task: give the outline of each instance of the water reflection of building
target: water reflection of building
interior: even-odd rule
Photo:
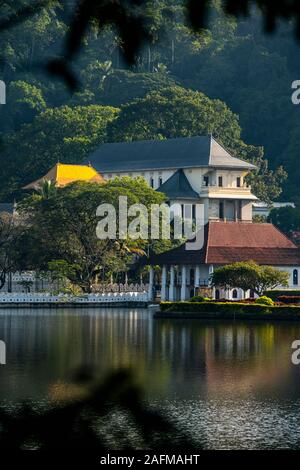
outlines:
[[[83,364],[91,364],[100,377],[109,368],[128,367],[133,369],[137,379],[152,396],[162,395],[168,397],[175,395],[184,399],[223,393],[233,397],[268,390],[296,389],[299,385],[300,369],[290,363],[290,347],[293,340],[300,337],[300,326],[284,324],[242,324],[189,321],[153,320],[147,309],[129,309],[109,308],[102,309],[61,310],[57,312],[46,310],[35,310],[34,315],[29,311],[14,313],[10,309],[0,316],[0,337],[7,343],[7,363],[0,378],[0,399],[34,397],[45,397],[55,384],[70,382],[73,371]]]

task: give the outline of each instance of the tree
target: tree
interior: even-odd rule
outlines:
[[[46,109],[46,103],[41,89],[36,86],[24,81],[19,80],[10,83],[8,89],[8,94],[7,99],[9,103],[9,107],[4,107],[3,114],[3,120],[1,124],[2,130],[18,130],[23,124],[30,123],[38,114]]]
[[[254,223],[266,223],[267,221],[267,217],[265,215],[255,214],[254,216],[253,214],[252,221]]]
[[[231,152],[233,156],[252,162],[257,166],[258,170],[253,172],[247,177],[247,181],[252,184],[254,194],[260,199],[266,202],[270,202],[281,194],[281,185],[287,176],[281,166],[275,170],[270,170],[262,148],[245,144],[241,138],[241,129],[236,115],[221,100],[212,100],[202,93],[177,86],[173,86],[148,93],[145,97],[137,99],[121,107],[121,111],[117,119],[109,124],[108,131],[108,137],[110,141],[122,141],[172,138],[211,134]]]
[[[21,236],[22,231],[22,227],[17,223],[15,216],[11,215],[12,214],[2,212],[0,215],[0,290],[4,287],[7,277],[8,273],[15,271],[17,267],[16,256],[16,246]]]
[[[270,266],[260,266],[251,260],[247,262],[239,262],[217,268],[212,275],[211,278],[212,285],[216,287],[220,287],[225,289],[240,288],[245,292],[248,290],[253,290],[260,297],[266,290],[275,288],[278,286],[288,286],[289,273]]]
[[[1,175],[2,194],[7,195],[18,189],[22,186],[39,177],[58,161],[65,163],[79,163],[96,147],[106,139],[106,125],[118,115],[118,109],[104,106],[91,105],[72,107],[65,106],[58,108],[48,109],[37,116],[32,123],[22,126],[20,131],[8,137],[5,142],[6,146],[2,159],[2,165],[3,171]]]
[[[71,264],[64,260],[52,260],[54,261],[49,261],[47,267],[47,271],[44,275],[45,277],[50,279],[52,283],[56,283],[58,291],[67,290],[68,283],[67,281],[76,277],[76,269],[77,267]]]
[[[121,106],[154,90],[159,91],[176,83],[221,100],[238,115],[244,141],[253,144],[253,148],[236,144],[232,150],[239,157],[248,159],[259,165],[259,171],[251,180],[254,192],[259,198],[268,202],[279,197],[282,185],[285,197],[297,202],[299,173],[297,164],[299,135],[298,116],[298,107],[291,104],[291,90],[289,85],[300,73],[300,65],[293,59],[297,54],[297,44],[292,38],[293,27],[291,2],[283,4],[285,9],[279,12],[275,6],[272,14],[281,16],[282,11],[291,19],[280,25],[279,34],[267,37],[261,32],[261,9],[251,10],[251,19],[223,15],[229,3],[220,1],[206,2],[203,8],[210,8],[210,23],[203,23],[206,29],[194,31],[185,21],[187,10],[184,2],[164,0],[143,2],[141,19],[145,17],[144,27],[150,28],[151,38],[144,43],[145,47],[137,51],[139,40],[131,43],[136,50],[136,62],[131,71],[127,71],[122,59],[123,42],[114,25],[123,20],[116,8],[108,25],[103,19],[107,17],[108,11],[100,10],[102,29],[93,21],[90,28],[81,30],[84,35],[83,52],[66,69],[81,81],[81,92],[71,97],[62,80],[53,80],[41,73],[38,65],[43,65],[53,58],[50,71],[63,75],[66,67],[56,58],[61,57],[60,42],[68,26],[75,2],[58,2],[50,8],[37,8],[29,15],[22,17],[22,8],[29,0],[20,2],[3,2],[1,40],[1,76],[8,84],[8,92],[16,78],[40,90],[47,104],[52,108],[66,104],[72,105],[103,104]],[[23,182],[19,172],[21,158],[17,150],[23,134],[18,134],[9,153],[1,162],[3,174],[1,182],[2,198],[12,197],[11,190],[20,186],[19,181]],[[19,105],[0,107],[2,129],[12,130],[14,109],[18,116],[17,121],[35,114],[34,110],[24,114],[19,112]],[[75,45],[70,57],[67,53],[67,63],[80,44],[79,34],[72,35],[72,42],[68,33],[67,46]],[[170,74],[153,72],[158,63],[168,67]],[[195,9],[192,18],[203,18],[203,14],[196,8],[194,1]],[[80,142],[84,146],[83,138],[73,144],[75,158]],[[287,176],[279,165],[284,166],[290,174],[288,184],[283,184]],[[129,13],[133,2],[121,2]],[[107,62],[112,64],[109,70],[100,70]],[[131,36],[132,22],[127,37],[123,38],[126,43]],[[263,2],[266,17],[270,7]],[[104,76],[105,80],[100,87],[98,78]],[[29,133],[23,136],[29,140],[33,137]],[[264,152],[270,163],[267,168]],[[90,21],[89,12],[84,20]],[[13,21],[20,21],[17,27]],[[124,33],[125,21],[121,28]],[[96,0],[89,5],[97,5]],[[110,4],[109,0],[100,3]]]
[[[275,268],[270,266],[264,266],[260,268],[260,273],[257,284],[254,290],[259,296],[263,295],[265,291],[274,289],[279,286],[287,287],[289,279],[289,273]]]
[[[121,107],[121,111],[116,121],[109,126],[108,132],[109,140],[114,141],[144,140],[162,138],[185,137],[211,133],[227,147],[239,141],[241,132],[237,117],[230,111],[226,105],[219,100],[211,100],[202,93],[184,89],[178,86],[174,86],[151,92],[144,97],[135,100]]]
[[[300,231],[300,210],[298,207],[286,206],[287,207],[273,208],[270,212],[268,218],[268,222],[272,223],[285,233],[288,233],[294,231]]]
[[[89,292],[99,275],[128,269],[129,264],[133,262],[136,257],[144,253],[148,240],[133,240],[129,238],[103,239],[97,238],[96,231],[99,218],[96,214],[97,207],[101,204],[112,204],[115,208],[118,222],[119,218],[119,196],[127,196],[129,206],[136,203],[140,203],[148,207],[153,203],[161,204],[166,197],[148,186],[144,179],[122,178],[103,184],[77,182],[57,189],[56,196],[49,198],[45,198],[39,194],[35,194],[25,199],[19,206],[19,210],[26,215],[28,227],[23,246],[27,260],[27,268],[45,271],[49,268],[49,262],[55,273],[63,274],[73,284],[77,285],[85,292]]]
[[[57,193],[57,188],[54,181],[49,180],[44,180],[37,189],[37,191],[44,199],[48,199],[52,197],[55,197]]]
[[[118,107],[135,99],[144,96],[151,91],[155,90],[159,90],[167,86],[173,86],[177,84],[175,78],[165,73],[160,72],[154,73],[134,72],[130,70],[126,70],[112,69],[103,81],[103,72],[98,71],[99,75],[89,77],[89,65],[82,73],[82,82],[84,86],[84,90],[74,95],[71,103],[78,104],[88,104],[96,102],[100,102],[106,105],[114,106]],[[94,67],[91,68],[94,72]],[[97,69],[95,64],[95,69]]]

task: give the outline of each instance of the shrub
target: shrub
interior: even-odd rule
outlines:
[[[274,305],[274,301],[269,297],[265,296],[262,296],[258,298],[255,301],[255,303],[262,305],[272,306]]]
[[[298,296],[291,296],[283,295],[278,297],[278,301],[285,304],[299,304],[300,302],[300,295]]]
[[[258,319],[267,320],[271,319],[286,320],[286,319],[299,321],[300,317],[300,305],[288,305],[280,306],[259,304],[254,302],[248,304],[235,302],[220,303],[212,301],[208,302],[181,302],[160,302],[160,310],[156,317],[158,318],[162,318],[174,315],[174,318],[190,318],[223,319],[246,319],[251,320]]]
[[[275,301],[276,300],[280,297],[278,296],[300,296],[300,290],[278,290],[280,289],[276,290],[265,291],[264,294],[265,295],[269,297],[273,300]]]
[[[200,296],[195,296],[189,299],[189,302],[206,302],[212,300],[209,298],[205,297],[198,295]]]

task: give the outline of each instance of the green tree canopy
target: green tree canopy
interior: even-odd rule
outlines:
[[[24,124],[29,123],[40,113],[46,109],[46,103],[41,89],[36,86],[21,80],[19,80],[9,83],[7,100],[10,106],[1,108],[2,119],[1,122],[1,127],[2,131],[14,129],[17,130]]]
[[[23,237],[23,241],[19,248],[20,254],[20,267],[30,269],[47,270],[51,261],[59,261],[64,270],[64,274],[73,283],[87,291],[100,273],[111,271],[126,270],[133,259],[133,255],[143,254],[149,240],[133,240],[129,238],[124,239],[98,239],[96,233],[96,228],[100,219],[96,214],[96,210],[99,205],[106,203],[111,204],[115,207],[118,223],[119,217],[119,196],[127,196],[128,206],[138,203],[143,204],[148,208],[153,203],[159,204],[165,201],[165,196],[149,187],[142,177],[134,181],[130,178],[123,178],[103,184],[77,182],[58,189],[51,197],[46,197],[42,194],[34,194],[23,200],[19,207],[20,211],[26,214],[28,228]]]
[[[279,286],[288,286],[289,273],[270,266],[260,266],[252,261],[247,262],[239,262],[223,266],[216,269],[215,270],[211,277],[212,286],[219,287],[226,289],[240,288],[245,292],[248,290],[253,290],[260,297],[266,290],[275,288]]]
[[[268,218],[268,222],[270,222],[276,226],[285,233],[288,233],[292,231],[300,231],[300,209],[297,207],[295,208],[291,206],[287,206],[285,207],[277,208],[273,208],[270,212]]]
[[[284,170],[280,167],[276,170],[270,170],[262,148],[245,144],[241,138],[241,130],[237,116],[221,100],[212,100],[202,93],[177,86],[151,92],[144,97],[135,100],[121,107],[121,111],[117,119],[110,124],[108,130],[108,140],[113,141],[123,141],[153,139],[161,139],[177,137],[185,137],[211,134],[235,156],[242,159],[250,161],[258,166],[258,170],[248,177],[248,181],[253,185],[253,192],[261,199],[268,202],[280,195],[281,191],[281,184],[287,176]]]
[[[117,117],[118,109],[111,107],[96,105],[71,107],[67,106],[48,109],[37,116],[32,123],[22,126],[21,130],[9,136],[4,142],[5,150],[1,158],[3,171],[0,178],[2,194],[8,195],[22,186],[39,177],[59,161],[63,163],[79,163],[96,147],[106,140],[106,125]]]

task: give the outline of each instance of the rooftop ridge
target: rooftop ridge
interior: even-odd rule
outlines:
[[[212,167],[227,168],[237,168],[247,170],[256,169],[256,166],[244,160],[234,157],[211,135],[199,135],[201,136],[183,137],[176,137],[161,140],[155,139],[126,141],[124,142],[107,142],[100,145],[88,158],[85,163],[90,162],[99,172],[115,172],[144,171],[156,169],[168,169]],[[214,154],[213,147],[214,144],[223,150],[218,154]]]

